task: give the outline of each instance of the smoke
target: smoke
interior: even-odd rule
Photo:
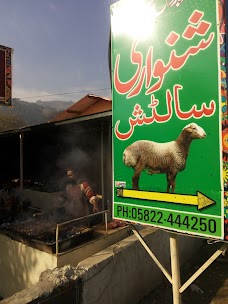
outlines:
[[[66,171],[70,169],[74,171],[76,178],[78,182],[87,181],[91,184],[92,187],[96,187],[99,186],[100,180],[100,172],[101,167],[100,163],[101,159],[100,132],[99,128],[87,128],[83,129],[82,127],[69,125],[65,132],[60,135],[58,139],[61,144],[60,150],[61,151],[56,160],[56,169],[60,172],[65,176],[66,175]]]
[[[24,177],[32,181],[31,185],[35,191],[36,190],[47,192],[57,192],[63,190],[63,186],[67,170],[72,169],[75,173],[77,182],[87,181],[96,193],[101,193],[101,137],[100,124],[95,123],[82,122],[82,123],[76,123],[59,126],[49,130],[44,128],[38,130],[39,132],[29,134],[29,136],[25,137],[24,148],[25,155],[24,168]],[[82,127],[83,123],[87,127]]]
[[[72,148],[71,150],[63,152],[58,158],[56,161],[56,165],[61,171],[65,172],[70,169],[74,170],[75,173],[83,172],[83,171],[92,161],[89,151],[84,151],[77,147],[76,148]]]

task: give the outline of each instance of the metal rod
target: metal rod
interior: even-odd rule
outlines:
[[[228,245],[226,244],[225,244],[213,254],[198,270],[183,284],[179,291],[181,293],[199,276],[200,276],[200,274],[212,264],[217,257],[223,253],[223,251],[227,249],[228,247]]]
[[[59,230],[60,226],[63,226],[70,223],[75,222],[95,216],[101,214],[105,214],[105,221],[106,233],[108,233],[107,224],[107,214],[108,210],[103,210],[105,211],[97,212],[99,213],[89,215],[75,219],[62,223],[57,224],[56,229],[56,254],[58,257],[59,249],[58,245],[59,239]]]
[[[70,223],[84,220],[88,219],[88,218],[96,216],[102,214],[106,212],[108,212],[108,210],[102,210],[104,211],[96,212],[98,213],[88,215],[78,218],[65,222],[57,224],[60,226],[63,226]]]
[[[46,211],[42,212],[33,214],[33,218],[43,218],[44,216],[48,216],[49,215],[49,211]]]
[[[58,256],[59,251],[58,248],[59,250],[58,246],[59,234],[59,226],[57,223],[56,230],[56,256]]]
[[[38,207],[30,206],[27,208],[30,209],[43,212],[48,212],[46,210]]]
[[[19,135],[20,139],[20,191],[23,191],[23,133],[20,133],[20,137]]]
[[[172,280],[173,300],[173,304],[180,304],[182,303],[181,296],[179,290],[181,286],[180,275],[180,268],[179,257],[178,238],[177,234],[171,233],[170,234],[170,250],[171,262],[172,276]]]
[[[101,186],[102,190],[101,188],[102,194],[102,210],[104,210],[104,141],[103,126],[103,122],[101,122]]]
[[[108,230],[107,219],[107,213],[108,213],[106,210],[105,215],[105,224],[106,234],[108,234]]]
[[[152,258],[157,265],[166,277],[171,284],[172,284],[172,278],[168,271],[163,266],[152,252],[145,242],[141,235],[140,234],[132,224],[132,230],[136,236],[148,253]]]

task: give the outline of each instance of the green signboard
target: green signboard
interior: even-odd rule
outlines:
[[[222,131],[221,45],[224,34],[221,29],[220,7],[223,1],[213,0],[150,0],[122,0],[111,6],[113,119],[113,151],[114,181],[113,218],[135,223],[139,223],[206,237],[225,240],[224,223],[226,212],[224,201]]]

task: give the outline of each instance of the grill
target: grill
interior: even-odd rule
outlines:
[[[43,212],[35,214],[31,218],[23,220],[19,219],[15,219],[13,223],[5,223],[0,226],[0,233],[4,234],[15,240],[37,249],[53,254],[58,254],[67,251],[92,239],[94,234],[94,230],[92,227],[91,217],[98,216],[107,211],[103,211],[96,214],[87,216],[82,218],[73,219],[66,216],[58,216],[55,214],[48,212]]]

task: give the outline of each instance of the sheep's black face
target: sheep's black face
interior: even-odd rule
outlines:
[[[185,131],[189,133],[190,137],[193,139],[199,139],[204,138],[206,137],[206,133],[203,128],[202,128],[195,123],[192,123],[188,125],[184,128]]]

